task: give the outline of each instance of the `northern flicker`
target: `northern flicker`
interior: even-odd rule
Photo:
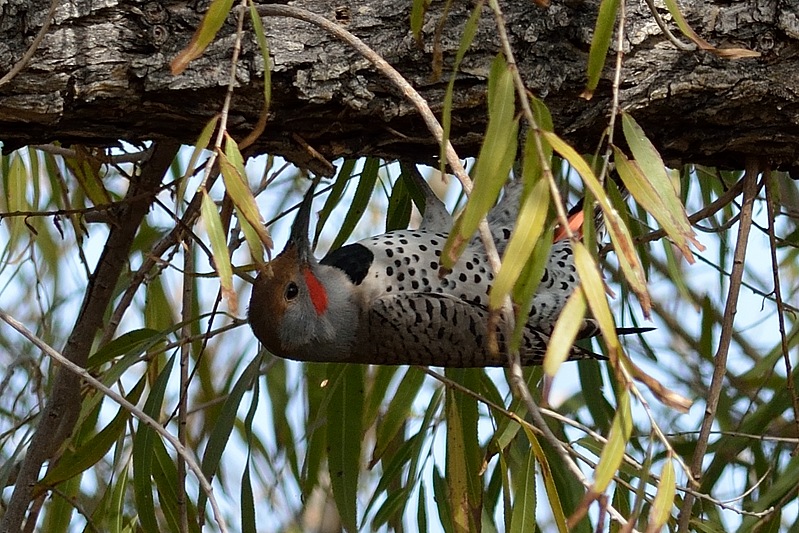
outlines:
[[[507,361],[502,349],[505,344],[502,324],[497,325],[498,354],[488,348],[488,296],[494,277],[482,246],[472,242],[449,275],[439,279],[440,254],[447,239],[446,217],[441,214],[443,204],[428,207],[436,210],[436,216],[426,218],[430,223],[417,230],[398,230],[371,237],[335,250],[318,262],[312,253],[308,235],[314,186],[304,197],[285,248],[256,279],[252,291],[248,318],[254,334],[270,352],[281,357],[302,361],[471,367],[504,366]],[[540,364],[557,317],[579,281],[568,239],[553,244],[548,263],[525,325],[520,353],[522,365]],[[502,249],[508,239],[518,204],[517,190],[511,188],[503,201],[489,215],[493,235]],[[570,359],[597,358],[596,354],[576,346],[571,349]],[[581,338],[597,335],[597,329],[589,318],[580,332]]]

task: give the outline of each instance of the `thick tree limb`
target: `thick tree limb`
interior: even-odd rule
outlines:
[[[233,16],[208,51],[181,76],[171,76],[168,63],[188,42],[207,5],[170,0],[141,3],[130,0],[74,1],[60,5],[50,30],[26,68],[0,89],[0,136],[6,148],[54,140],[104,145],[164,136],[192,144],[203,125],[219,108],[224,95],[233,33]],[[765,156],[779,166],[790,167],[799,163],[799,101],[794,74],[799,68],[799,4],[785,0],[684,0],[679,3],[695,31],[715,45],[745,47],[761,52],[762,58],[730,61],[699,51],[681,51],[665,36],[643,2],[628,5],[624,68],[621,81],[620,105],[633,114],[670,163],[685,161],[742,167],[746,153]],[[350,47],[324,32],[290,19],[264,19],[273,57],[273,98],[267,130],[255,144],[255,151],[282,154],[313,169],[313,160],[296,139],[302,139],[328,159],[362,154],[427,161],[437,158],[438,147],[411,105]],[[558,2],[543,10],[529,2],[508,2],[502,7],[509,22],[508,34],[525,87],[544,98],[555,116],[557,130],[580,149],[592,153],[607,123],[612,72],[610,65],[592,101],[579,99],[585,79],[585,65],[599,0],[577,2]],[[360,37],[406,77],[438,113],[470,4],[453,2],[438,43],[443,54],[444,76],[434,79],[433,52],[442,3],[434,2],[424,21],[421,49],[409,31],[409,5],[386,0],[347,2],[328,0],[298,0],[294,4],[333,20]],[[452,141],[459,155],[475,155],[485,127],[486,78],[499,45],[490,15],[486,12],[455,86]],[[239,140],[252,130],[262,106],[262,59],[251,34],[243,45],[229,127]],[[0,65],[11,65],[22,56],[45,19],[48,0],[10,0],[0,8]]]
[[[179,147],[175,141],[164,141],[157,144],[149,161],[145,163],[138,179],[132,182],[126,196],[131,200],[119,208],[116,223],[112,224],[104,249],[97,266],[89,281],[77,320],[63,351],[65,357],[80,367],[85,367],[95,338],[103,326],[103,317],[111,301],[116,284],[128,261],[131,244],[161,182]],[[41,414],[37,428],[30,443],[5,514],[0,522],[0,532],[7,533],[20,531],[42,464],[70,437],[80,411],[80,378],[73,373],[60,368],[54,380],[48,403]]]

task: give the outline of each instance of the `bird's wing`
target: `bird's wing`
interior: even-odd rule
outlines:
[[[368,311],[363,330],[359,334],[360,351],[364,353],[363,358],[379,364],[416,364],[432,366],[468,367],[506,366],[505,337],[499,324],[495,333],[500,352],[494,355],[488,347],[488,324],[489,312],[485,307],[445,294],[413,292],[383,296],[373,301]],[[522,365],[541,364],[550,337],[527,325],[524,331],[520,352]],[[569,359],[602,358],[596,354],[578,347],[572,347]]]

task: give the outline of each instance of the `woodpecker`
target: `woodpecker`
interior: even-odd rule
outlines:
[[[254,333],[267,350],[280,357],[301,361],[470,367],[506,366],[505,340],[503,323],[495,324],[499,352],[488,348],[488,297],[494,277],[482,246],[472,241],[448,276],[438,277],[442,249],[447,240],[448,217],[441,214],[444,204],[431,204],[431,195],[427,195],[428,208],[438,213],[419,229],[392,231],[343,246],[319,261],[314,257],[308,237],[314,186],[305,194],[285,248],[258,276],[253,286],[247,318]],[[579,282],[568,239],[553,244],[541,283],[534,298],[524,330],[520,353],[522,365],[541,364],[556,318]],[[518,210],[518,189],[511,188],[488,218],[499,247],[503,249]],[[588,350],[575,346],[570,351],[570,360],[602,357]],[[599,333],[592,320],[587,319],[579,335],[583,339]]]

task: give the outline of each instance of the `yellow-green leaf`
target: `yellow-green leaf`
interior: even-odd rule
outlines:
[[[474,187],[460,219],[459,230],[451,232],[442,254],[441,266],[445,268],[452,268],[481,221],[495,203],[510,172],[517,150],[518,120],[515,116],[515,92],[512,75],[501,54],[494,61],[489,79],[489,121],[481,150],[473,171]]]
[[[632,430],[632,422],[629,392],[625,388],[620,392],[617,410],[613,422],[608,439],[604,447],[594,475],[594,482],[591,489],[594,494],[601,494],[606,490],[622,463],[624,452]]]
[[[206,13],[199,27],[195,32],[188,46],[181,50],[171,63],[171,71],[174,76],[183,72],[191,61],[201,56],[206,48],[213,40],[217,33],[224,23],[232,7],[233,0],[213,0]]]
[[[604,190],[588,164],[574,149],[552,132],[541,132],[557,152],[578,172],[586,186],[591,192],[602,210],[606,227],[613,243],[621,268],[630,286],[637,296],[645,316],[649,317],[651,306],[651,300],[646,285],[646,281],[642,265],[633,245],[629,231],[622,222],[620,217],[611,204]]]
[[[672,454],[668,452],[666,461],[661,472],[661,476],[654,501],[648,518],[647,533],[655,533],[660,532],[662,528],[671,516],[671,512],[674,502],[676,491],[675,474],[673,465]]]
[[[327,411],[328,415],[327,422],[328,464],[334,499],[344,528],[348,531],[357,531],[357,499],[358,479],[361,468],[361,448],[363,437],[362,427],[364,391],[364,366],[344,364],[328,366],[328,374],[332,389]]]
[[[75,157],[65,157],[64,160],[78,182],[82,190],[95,206],[107,205],[111,203],[111,198],[102,181],[100,174],[101,165],[97,159],[93,157],[83,146],[77,146]]]
[[[548,501],[552,512],[552,516],[558,529],[559,533],[567,533],[569,530],[567,526],[565,514],[562,507],[561,500],[548,460],[537,438],[530,428],[526,423],[523,427],[525,433],[541,469],[541,475],[543,479]]]
[[[543,371],[551,377],[556,374],[561,364],[566,360],[573,345],[577,334],[583,324],[587,307],[584,292],[579,286],[569,297],[557,321],[548,345],[543,364]]]
[[[587,100],[591,99],[599,81],[605,62],[612,37],[619,5],[619,0],[602,0],[599,11],[589,53],[587,72],[588,81],[584,90],[581,96]]]
[[[220,216],[215,204],[204,188],[202,194],[201,215],[211,244],[214,266],[220,278],[221,287],[223,296],[228,300],[228,305],[234,313],[237,309],[237,295],[233,289],[232,274],[232,269],[225,236]]]
[[[192,175],[199,159],[201,153],[208,148],[213,134],[220,118],[217,113],[207,122],[200,134],[195,144],[188,164],[186,168],[186,173],[179,184],[179,188],[176,197],[180,199],[184,198],[185,191],[189,181],[188,177]],[[178,201],[178,205],[182,205],[182,202]]]
[[[510,533],[526,533],[535,531],[536,519],[536,486],[535,463],[535,454],[532,445],[524,462],[521,466],[522,472],[517,473],[515,478],[516,484],[512,509],[512,515],[509,529]]]
[[[502,265],[494,281],[489,297],[489,306],[493,309],[500,308],[505,298],[512,290],[534,249],[535,244],[540,237],[544,230],[547,216],[549,201],[548,183],[544,180],[538,180],[530,193],[525,197],[519,213],[517,221],[502,259]]]
[[[247,222],[257,235],[259,242],[248,242],[251,250],[259,249],[261,244],[270,250],[273,246],[272,240],[264,224],[253,193],[244,178],[243,169],[243,161],[234,142],[227,136],[226,147],[227,154],[219,153],[220,168],[226,188],[227,193],[235,205],[237,213]],[[247,238],[247,231],[244,236]]]
[[[709,52],[721,57],[732,59],[760,57],[761,53],[743,48],[728,48],[720,49],[715,47],[698,35],[688,24],[681,12],[675,0],[663,0],[666,5],[675,22],[685,36],[689,38],[701,49]]]
[[[618,171],[625,185],[633,196],[648,212],[654,216],[685,255],[688,262],[693,262],[693,256],[686,241],[690,241],[700,251],[705,249],[697,240],[689,222],[684,208],[666,171],[665,166],[659,154],[640,127],[629,114],[622,113],[622,121],[624,133],[635,160],[634,162],[629,162],[620,150],[614,148]]]
[[[264,65],[264,111],[268,110],[271,103],[271,74],[270,53],[261,18],[258,14],[255,2],[249,2],[249,9],[251,21],[253,25],[253,29],[260,49]]]
[[[581,283],[581,287],[593,316],[598,323],[603,336],[611,354],[611,361],[617,355],[620,345],[616,334],[615,325],[605,292],[605,286],[598,268],[594,259],[582,243],[578,242],[572,242],[575,264]]]

